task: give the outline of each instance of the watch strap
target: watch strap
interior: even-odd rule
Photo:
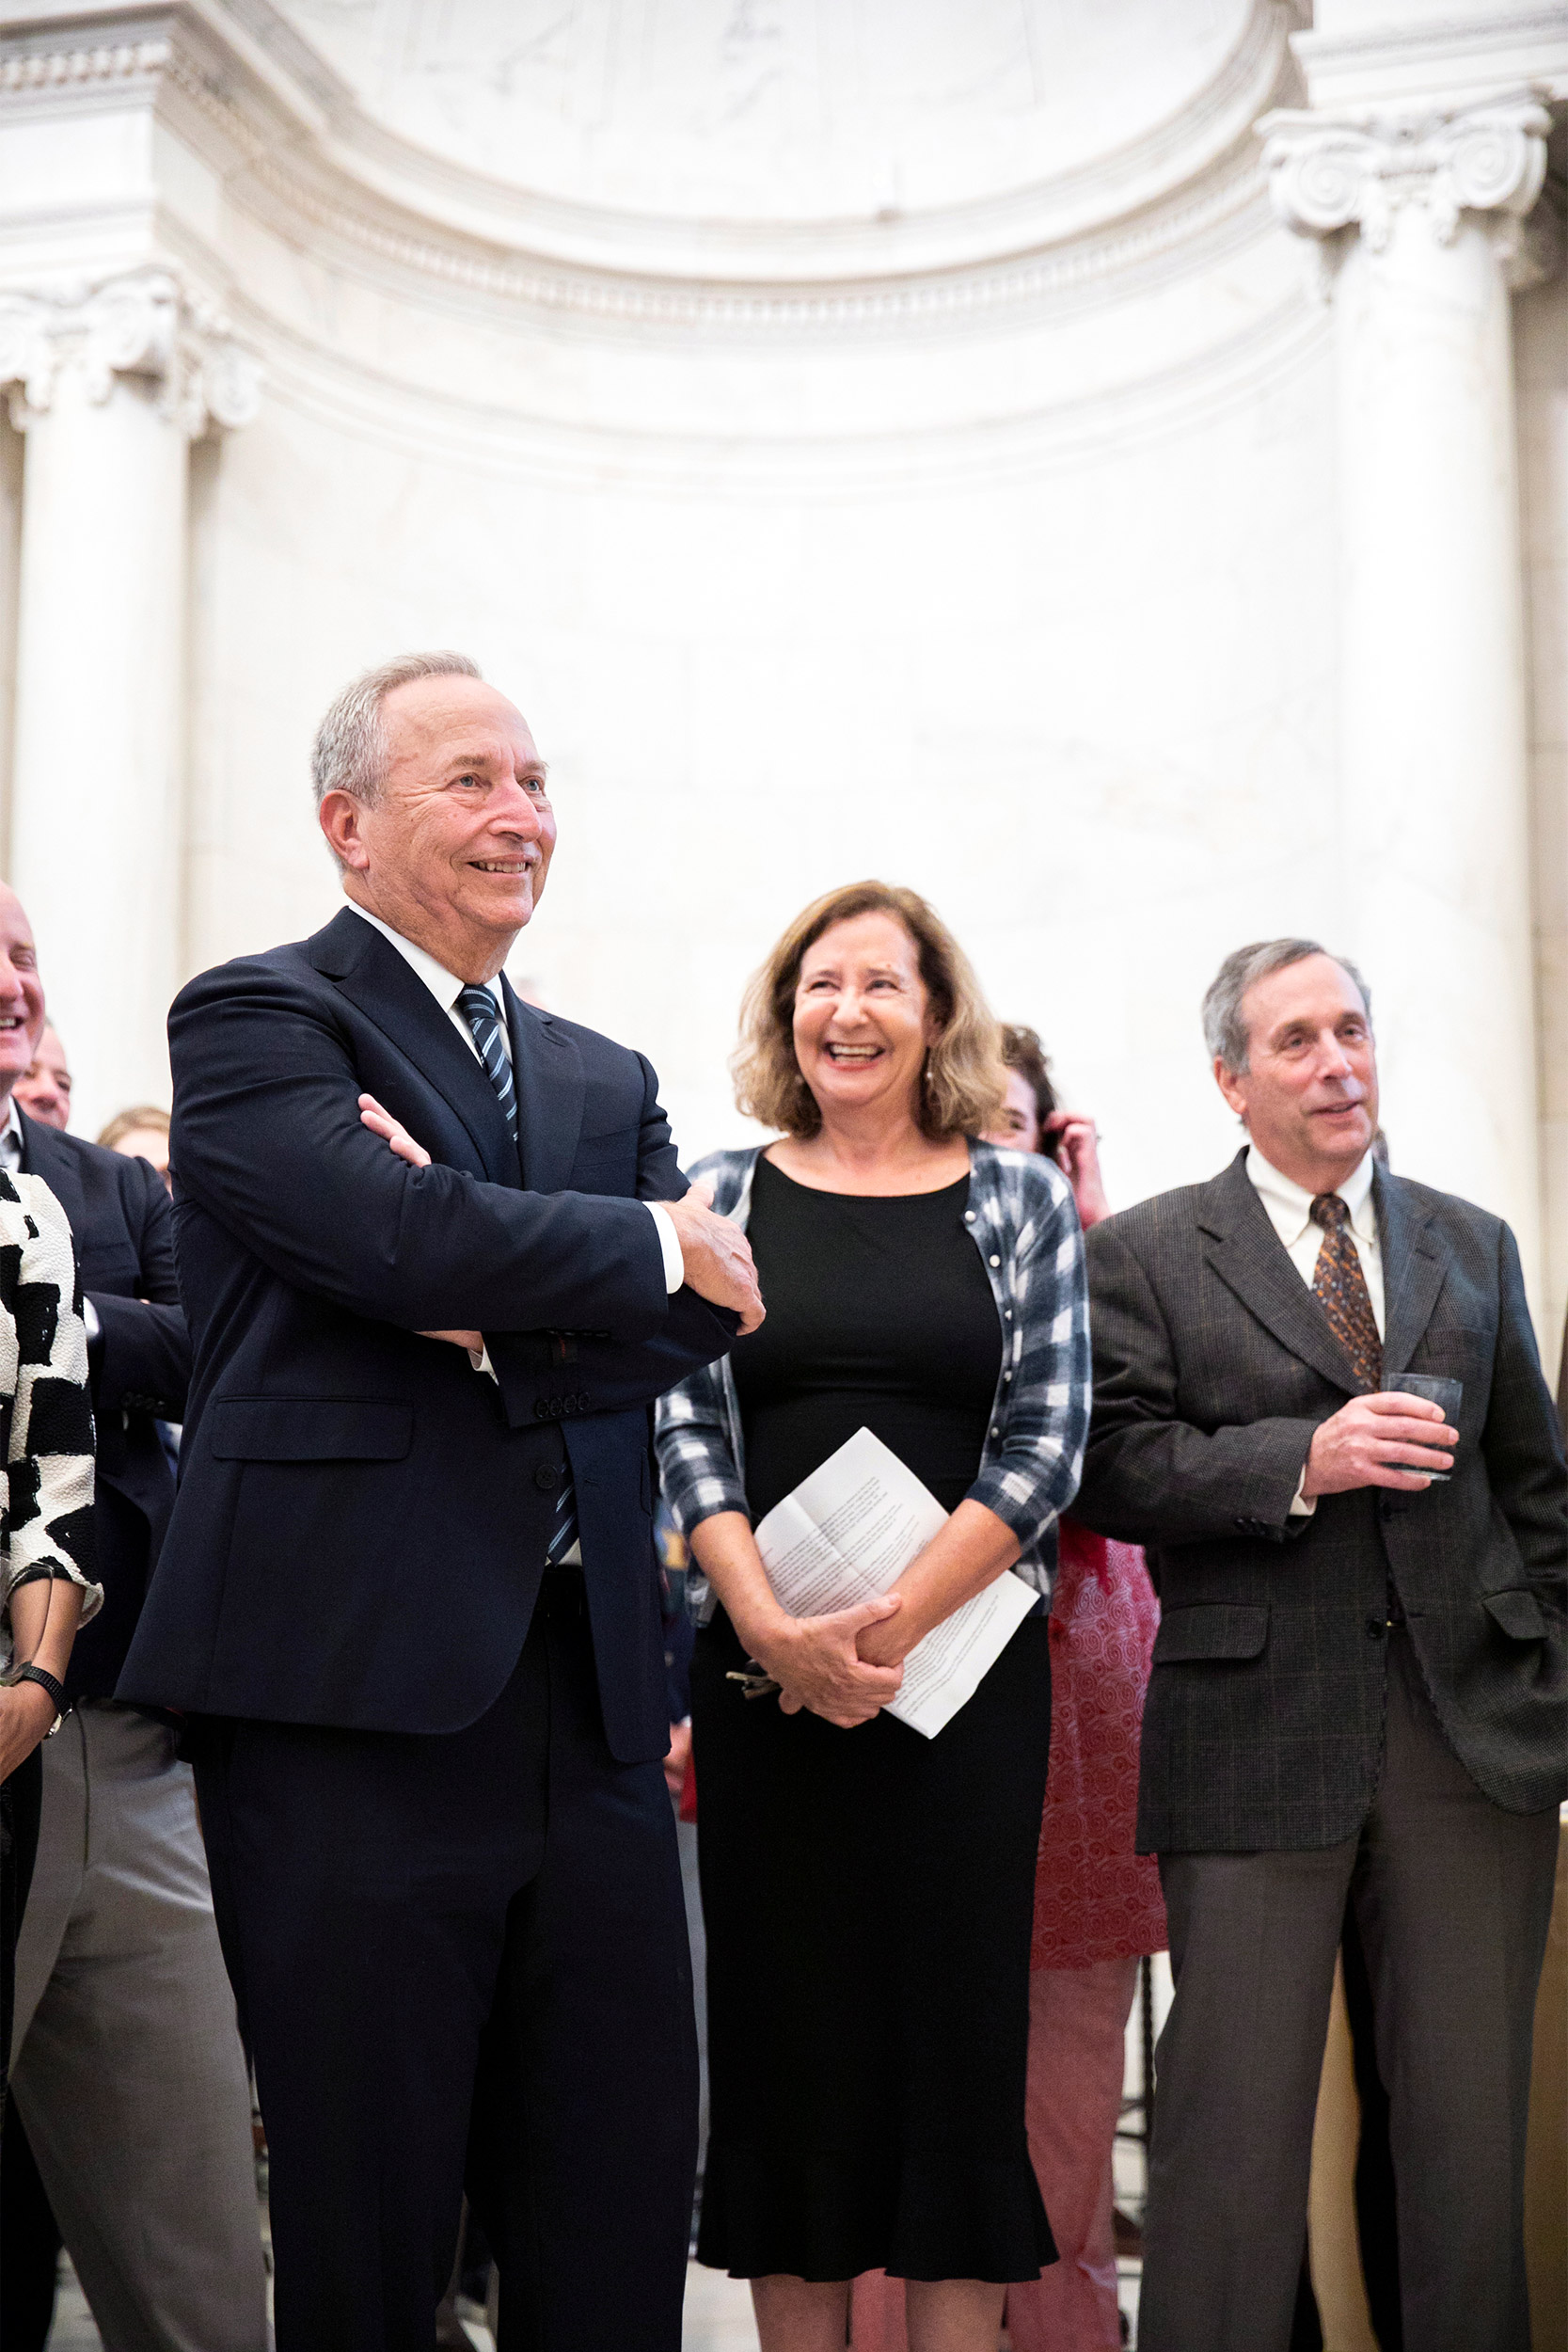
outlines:
[[[4,1679],[12,1686],[28,1680],[44,1689],[55,1708],[55,1721],[49,1736],[57,1728],[67,1710],[67,1694],[61,1682],[46,1670],[30,1661],[13,1669]]]

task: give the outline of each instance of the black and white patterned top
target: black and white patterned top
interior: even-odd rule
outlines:
[[[71,1229],[60,1204],[40,1177],[0,1171],[0,1418],[6,1486],[0,1516],[0,1616],[17,1585],[40,1576],[67,1579],[84,1589],[84,1621],[102,1605],[103,1590],[92,1579],[95,1561],[93,1509],[95,1458],[83,1297]],[[9,1650],[8,1629],[0,1623],[0,1658]]]
[[[1056,1168],[1039,1156],[970,1140],[970,1191],[964,1220],[984,1263],[1003,1330],[1002,1363],[980,1467],[970,1495],[1004,1520],[1022,1546],[1014,1573],[1049,1597],[1055,1565],[1055,1524],[1078,1488],[1089,1420],[1091,1379],[1087,1294],[1082,1234],[1069,1184]],[[704,1368],[659,1399],[656,1435],[665,1495],[683,1535],[707,1517],[731,1509],[750,1513],[745,1491],[741,1419],[728,1357]],[[714,1185],[714,1210],[745,1228],[758,1149],[717,1152],[689,1172]]]

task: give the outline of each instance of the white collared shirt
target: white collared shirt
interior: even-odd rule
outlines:
[[[1245,1170],[1259,1196],[1275,1232],[1307,1287],[1311,1288],[1324,1232],[1310,1216],[1314,1196],[1269,1163],[1254,1145],[1249,1145]],[[1385,1291],[1380,1245],[1372,1200],[1373,1155],[1370,1148],[1348,1180],[1338,1190],[1350,1214],[1350,1232],[1356,1250],[1380,1339],[1385,1330]],[[1306,1476],[1306,1468],[1289,1509],[1292,1517],[1314,1515],[1317,1498],[1306,1499],[1301,1490]]]
[[[345,898],[345,904],[387,939],[401,955],[441,1007],[477,1061],[481,1058],[467,1017],[459,1008],[458,999],[467,984],[430,954],[353,899]],[[685,1279],[682,1248],[672,1218],[660,1204],[645,1202],[658,1235],[667,1291],[672,1295],[681,1288]],[[512,1045],[500,993],[493,986],[488,989],[497,1005],[499,1038],[509,1061],[512,1057]]]
[[[345,902],[393,946],[440,1005],[476,1059],[481,1059],[470,1025],[456,1001],[467,984],[446,969],[436,959],[353,899]],[[484,984],[497,1008],[499,1039],[509,1062],[512,1057],[512,1044],[500,997],[493,985]]]
[[[1311,1286],[1324,1233],[1310,1216],[1313,1195],[1275,1168],[1253,1144],[1247,1152],[1246,1170],[1263,1203],[1277,1235],[1307,1288]],[[1359,1259],[1379,1336],[1385,1331],[1385,1288],[1380,1244],[1372,1199],[1373,1155],[1370,1149],[1350,1177],[1337,1189],[1349,1212],[1351,1235]]]

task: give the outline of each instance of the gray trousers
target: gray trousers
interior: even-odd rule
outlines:
[[[1509,1814],[1480,1792],[1442,1738],[1406,1631],[1389,1632],[1386,1764],[1370,1814],[1358,1836],[1327,1850],[1161,1855],[1176,1994],[1158,2049],[1139,2339],[1141,2352],[1286,2352],[1305,2238],[1312,2130],[1346,1893],[1354,1899],[1372,1988],[1378,2068],[1389,2096],[1404,2341],[1418,2352],[1528,2352],[1530,2337],[1523,2248],[1523,2185],[1534,2003],[1553,1896],[1558,1813]]]
[[[107,2352],[264,2352],[269,2340],[246,2077],[231,1991],[220,1954],[190,1770],[175,1758],[172,1733],[136,1711],[91,1701],[79,1706],[44,1747],[42,1812],[37,1866],[18,1948],[12,2090],[43,2182]]]

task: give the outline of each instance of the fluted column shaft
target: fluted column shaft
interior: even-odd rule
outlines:
[[[214,415],[210,389],[236,419],[255,393],[227,347],[196,330],[181,290],[162,274],[141,273],[83,294],[11,297],[0,310],[0,372],[14,384],[11,415],[25,434],[9,876],[33,921],[51,1014],[65,1036],[78,1079],[78,1126],[88,1132],[118,1106],[168,1098],[166,1009],[181,978],[187,514],[190,437]]]
[[[1340,597],[1339,807],[1352,937],[1373,991],[1391,1154],[1401,1171],[1475,1200],[1506,1216],[1517,1234],[1532,1287],[1539,1275],[1541,1200],[1523,630],[1509,276],[1524,216],[1542,187],[1547,116],[1528,98],[1505,105],[1361,122],[1277,115],[1267,123],[1275,202],[1293,230],[1323,239],[1338,341]]]

